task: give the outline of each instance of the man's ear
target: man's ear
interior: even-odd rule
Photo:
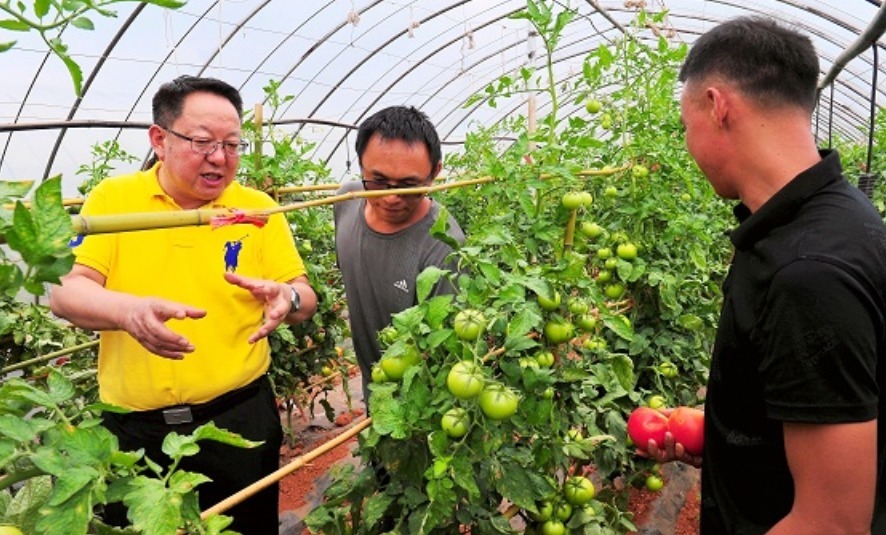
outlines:
[[[715,86],[711,86],[705,89],[705,98],[710,110],[711,118],[718,127],[725,127],[729,118],[730,104],[730,94]]]
[[[159,160],[163,160],[165,155],[165,141],[167,133],[163,128],[153,123],[149,128],[148,133],[151,146],[155,154]]]
[[[442,169],[442,162],[437,162],[435,168],[431,174],[432,178],[436,178],[438,176]]]

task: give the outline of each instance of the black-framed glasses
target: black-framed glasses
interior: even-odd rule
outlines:
[[[375,179],[368,180],[362,179],[364,190],[369,191],[377,191],[393,189],[412,188],[425,186],[434,178],[430,176],[422,180],[409,179],[400,181],[395,181]],[[408,197],[422,196],[422,193],[415,193],[413,194],[401,194],[401,196]]]
[[[237,142],[227,141],[217,141],[209,139],[193,138],[179,133],[169,128],[163,128],[167,131],[179,138],[189,142],[193,152],[208,156],[212,154],[221,146],[227,156],[238,156],[244,153],[248,150],[249,145],[247,141],[243,140]]]

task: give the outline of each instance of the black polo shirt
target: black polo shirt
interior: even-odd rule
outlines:
[[[837,152],[823,152],[821,161],[795,178],[753,214],[742,204],[734,210],[741,225],[730,235],[736,251],[723,288],[724,300],[712,361],[706,401],[706,440],[702,473],[702,534],[763,534],[790,511],[794,496],[792,480],[784,452],[782,422],[835,423],[875,420],[884,407],[879,392],[886,387],[883,366],[877,367],[886,350],[886,232],[882,219],[865,196],[843,178]],[[878,486],[883,486],[883,461],[886,442],[884,419],[878,421]],[[886,531],[886,507],[882,493],[877,497],[878,533]]]

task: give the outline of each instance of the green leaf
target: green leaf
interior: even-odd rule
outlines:
[[[633,362],[628,356],[621,354],[613,356],[608,362],[611,369],[615,374],[621,386],[624,390],[629,391],[633,389],[636,381]]]
[[[432,236],[450,246],[453,250],[457,251],[460,246],[459,242],[447,233],[450,227],[449,220],[449,211],[443,206],[441,205],[437,219],[430,229],[430,232]]]
[[[376,524],[385,517],[385,514],[394,500],[394,496],[380,493],[371,496],[366,500],[363,512],[364,515],[363,520],[367,525],[371,526]]]
[[[176,532],[176,528],[183,524],[180,509],[182,498],[179,494],[164,487],[162,480],[155,479],[139,476],[130,481],[131,489],[124,499],[124,503],[128,509],[128,515],[134,528],[147,535],[167,535]]]
[[[49,395],[56,404],[60,404],[73,398],[78,393],[73,384],[63,373],[51,368],[47,380]]]
[[[57,478],[55,484],[51,498],[48,503],[49,505],[60,506],[69,500],[74,499],[77,494],[99,476],[99,472],[91,467],[85,466],[70,466],[68,470],[64,472],[63,476]]]
[[[82,16],[76,18],[71,21],[71,24],[75,27],[85,30],[94,30],[94,25],[91,19]]]
[[[93,504],[92,495],[89,489],[83,489],[60,505],[47,505],[41,508],[39,512],[40,517],[37,523],[37,532],[46,535],[70,535],[76,533],[87,533],[88,524],[93,514]]]
[[[187,1],[169,0],[145,0],[145,3],[151,4],[170,9],[177,9],[186,5]]]
[[[4,29],[12,31],[20,31],[24,32],[32,30],[32,26],[22,21],[15,19],[4,19],[0,21],[0,29]]]
[[[18,490],[6,508],[3,517],[5,521],[10,522],[20,527],[24,533],[37,533],[36,524],[39,517],[38,510],[46,503],[52,491],[52,478],[48,476],[38,476],[27,480],[22,488]]]
[[[625,340],[631,342],[634,340],[634,330],[628,319],[624,316],[618,315],[607,315],[602,318],[605,325],[620,337]]]
[[[34,180],[16,181],[12,181],[0,180],[0,203],[7,203],[13,200],[24,198],[34,185]]]
[[[218,427],[212,422],[197,427],[192,434],[195,440],[212,440],[224,444],[244,448],[252,448],[261,445],[262,441],[254,441],[243,438],[238,434]]]
[[[74,86],[75,95],[78,97],[82,96],[82,85],[83,75],[80,66],[66,53],[62,47],[55,47],[54,51],[58,57],[62,60],[69,72]]]
[[[480,498],[480,491],[477,485],[474,470],[470,459],[464,455],[456,455],[450,462],[450,467],[452,474],[453,481],[460,487],[464,489],[473,498]]]
[[[0,53],[5,52],[13,48],[17,42],[18,41],[9,41],[7,42],[0,42]]]
[[[535,482],[530,476],[530,472],[524,467],[516,463],[510,462],[503,462],[501,465],[501,470],[499,479],[495,481],[495,486],[502,495],[513,503],[525,509],[530,508],[534,508],[536,500],[541,497],[535,489]]]
[[[55,426],[55,423],[49,420],[33,418],[23,419],[13,415],[8,414],[0,415],[0,434],[21,443],[27,443],[36,439],[40,433]]]
[[[199,453],[200,449],[196,439],[192,436],[184,436],[172,431],[164,439],[162,445],[162,451],[172,458],[177,458],[193,456]]]
[[[445,319],[448,317],[450,311],[453,298],[452,294],[447,294],[434,297],[425,303],[427,311],[425,318],[426,322],[431,329],[438,330],[443,328]]]
[[[420,303],[424,301],[431,293],[439,280],[448,273],[448,270],[442,269],[436,266],[429,266],[422,271],[418,276],[416,282],[416,294],[417,302]]]
[[[51,4],[51,0],[34,0],[34,7],[35,15],[39,18],[44,18],[48,14]]]

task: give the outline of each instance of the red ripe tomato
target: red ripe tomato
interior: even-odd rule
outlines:
[[[668,419],[668,428],[674,437],[675,442],[681,444],[689,454],[697,456],[702,454],[704,443],[704,412],[700,410],[689,407],[678,407],[671,414]]]
[[[664,444],[664,440],[665,434],[668,429],[668,418],[658,411],[648,407],[641,406],[635,409],[629,417],[627,424],[628,435],[637,447],[645,450],[650,439],[654,440],[659,445]]]

